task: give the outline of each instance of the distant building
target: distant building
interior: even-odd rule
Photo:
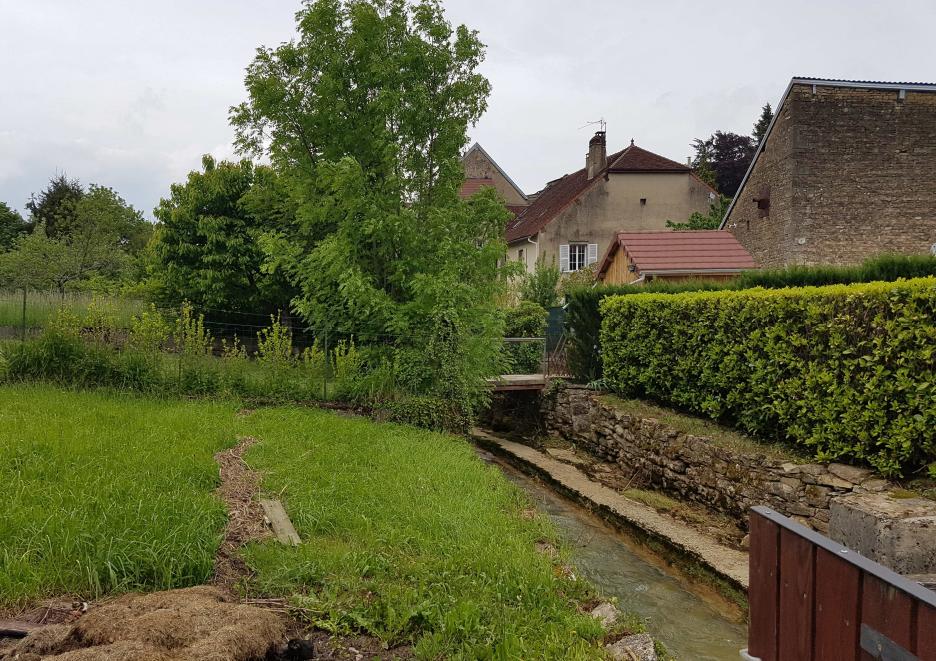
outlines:
[[[617,231],[665,230],[667,220],[684,221],[694,212],[707,212],[716,192],[695,175],[688,166],[657,155],[633,144],[609,157],[606,153],[606,133],[600,130],[591,138],[584,168],[548,183],[507,227],[508,259],[521,261],[530,272],[539,260],[558,265],[562,272],[574,272],[597,262],[600,254],[606,251]]]
[[[735,277],[743,271],[755,268],[756,264],[748,252],[729,231],[702,230],[696,231],[623,232],[617,234],[606,252],[597,272],[597,279],[607,284],[626,284],[656,280],[681,281],[702,279],[714,281],[728,280]]]
[[[857,81],[793,78],[720,228],[730,230],[749,251],[761,267],[780,267],[788,265],[852,264],[881,253],[928,253],[936,242],[936,84]]]
[[[479,144],[475,143],[464,155],[462,159],[466,178],[460,190],[460,196],[469,197],[483,187],[493,187],[499,193],[515,216],[529,205],[529,199],[520,188]]]

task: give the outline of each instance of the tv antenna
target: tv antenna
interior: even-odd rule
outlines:
[[[583,126],[579,127],[579,131],[580,130],[589,126],[600,125],[600,131],[605,132],[606,130],[606,122],[602,117],[597,120],[586,122]]]

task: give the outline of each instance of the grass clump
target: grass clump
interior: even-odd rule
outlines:
[[[293,595],[317,626],[337,632],[365,631],[380,638],[387,645],[412,644],[417,658],[595,658],[603,631],[595,619],[577,612],[576,604],[590,596],[587,584],[562,575],[547,557],[534,551],[537,540],[557,544],[555,529],[541,516],[526,521],[520,513],[529,506],[522,494],[492,467],[481,465],[467,441],[446,435],[297,408],[263,409],[246,419],[251,433],[263,440],[248,455],[248,462],[265,474],[263,488],[281,496],[304,542],[296,549],[268,543],[251,546],[246,557],[256,574],[250,589],[255,592]]]
[[[151,398],[119,396],[105,392],[77,393],[39,385],[0,386],[0,483],[4,488],[4,504],[0,512],[0,606],[14,606],[50,595],[73,594],[92,599],[110,592],[139,589],[165,589],[202,583],[209,578],[225,518],[223,507],[211,494],[218,479],[213,453],[233,441],[233,405],[218,403],[170,402]]]

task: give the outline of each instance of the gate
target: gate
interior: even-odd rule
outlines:
[[[742,657],[764,661],[869,661],[936,661],[936,593],[785,517],[766,507],[754,507],[750,516],[749,648]]]

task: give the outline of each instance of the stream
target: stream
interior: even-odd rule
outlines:
[[[734,622],[716,608],[714,600],[708,601],[688,589],[680,579],[667,573],[647,557],[649,551],[636,552],[634,542],[590,512],[555,492],[551,488],[482,452],[482,458],[502,469],[509,480],[523,489],[531,498],[539,510],[547,514],[556,526],[572,552],[572,562],[582,577],[592,583],[603,595],[616,597],[621,610],[637,613],[646,620],[649,632],[682,661],[718,661],[739,659],[739,651],[746,646],[747,630],[745,625]]]

